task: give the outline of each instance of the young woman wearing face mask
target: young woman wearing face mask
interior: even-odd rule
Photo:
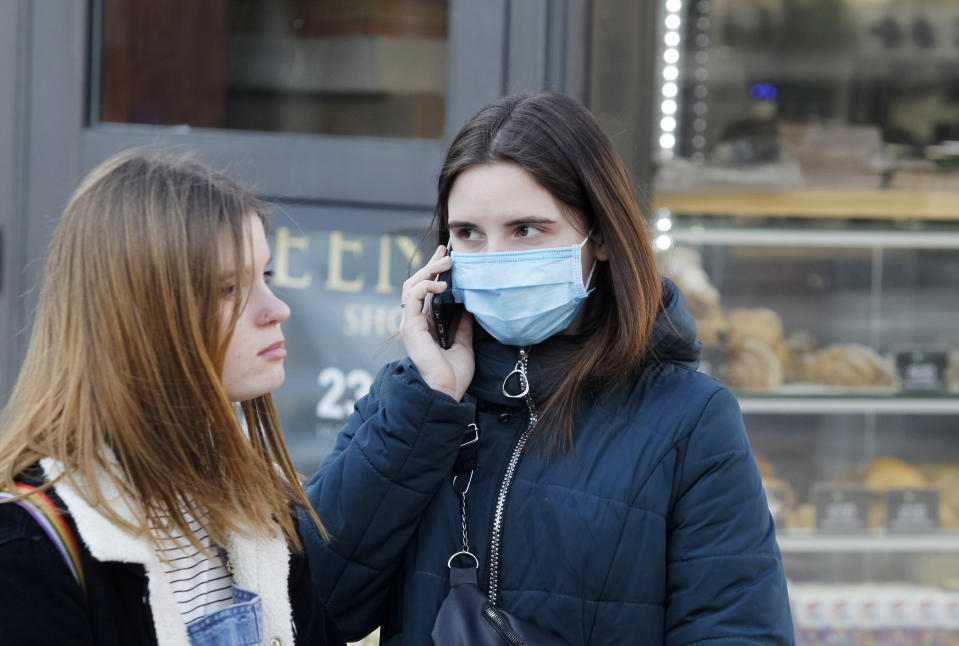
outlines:
[[[207,646],[217,644],[344,644],[313,589],[291,506],[309,507],[283,443],[269,394],[284,381],[282,325],[291,311],[268,287],[270,253],[264,231],[265,209],[233,181],[188,158],[129,152],[106,161],[85,179],[70,201],[54,233],[30,345],[0,425],[0,620],[3,644]],[[314,513],[299,521],[323,532]]]
[[[736,400],[722,385],[696,370],[700,352],[692,320],[676,287],[659,277],[643,221],[618,156],[587,110],[568,97],[543,94],[505,97],[484,108],[456,136],[440,173],[435,223],[440,245],[431,260],[403,285],[401,334],[409,356],[382,369],[305,491],[330,530],[330,542],[304,532],[317,584],[349,639],[381,626],[381,644],[428,645],[450,587],[450,555],[461,549],[473,555],[478,588],[497,607],[571,645],[793,643],[785,580],[772,522]],[[436,275],[452,267],[453,293],[466,309],[449,350],[439,347],[423,305],[447,286]],[[451,474],[472,423],[479,428],[464,514]]]

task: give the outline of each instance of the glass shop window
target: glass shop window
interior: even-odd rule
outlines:
[[[92,24],[91,122],[122,123],[322,134],[434,139],[442,137],[445,110],[448,0],[161,0],[94,0]]]
[[[665,0],[660,17],[660,45],[653,154],[660,163],[657,186],[667,191],[729,187],[792,189],[823,188],[828,189],[957,190],[959,184],[959,68],[959,4],[953,0],[902,1],[898,0]]]

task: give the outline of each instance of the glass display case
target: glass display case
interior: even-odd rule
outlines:
[[[695,317],[706,358],[703,367],[738,393],[784,555],[798,644],[959,644],[959,3],[942,0],[666,0],[661,7],[654,135],[653,229],[663,271],[679,284]]]

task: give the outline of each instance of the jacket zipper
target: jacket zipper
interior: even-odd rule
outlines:
[[[519,349],[519,358],[514,369],[504,380],[503,393],[507,396],[516,398],[523,397],[528,407],[529,419],[527,426],[516,441],[499,488],[491,528],[489,570],[488,600],[495,605],[498,597],[499,577],[502,543],[503,526],[506,503],[517,468],[529,437],[538,420],[538,412],[532,400],[527,376],[528,356],[527,348],[523,347]],[[522,392],[518,395],[511,395],[506,392],[506,383],[514,374],[518,375]]]
[[[500,614],[495,606],[491,605],[486,605],[483,610],[483,616],[508,643],[511,646],[527,646],[527,642],[511,630],[507,622]]]

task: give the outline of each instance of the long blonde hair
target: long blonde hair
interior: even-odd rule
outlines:
[[[17,475],[43,457],[55,458],[86,501],[126,530],[143,536],[154,527],[167,527],[193,539],[187,515],[197,518],[216,544],[224,545],[229,532],[282,532],[291,547],[301,549],[290,505],[304,507],[323,534],[290,460],[269,394],[242,403],[245,430],[224,390],[220,377],[228,342],[244,304],[237,289],[232,318],[225,332],[222,325],[218,233],[229,230],[237,268],[251,254],[248,217],[266,218],[263,206],[237,183],[190,157],[129,150],[104,162],[84,179],[67,205],[50,244],[43,285],[29,347],[12,394],[0,420],[0,487],[12,489]],[[127,522],[108,505],[96,476],[105,472],[138,513],[136,522]]]

